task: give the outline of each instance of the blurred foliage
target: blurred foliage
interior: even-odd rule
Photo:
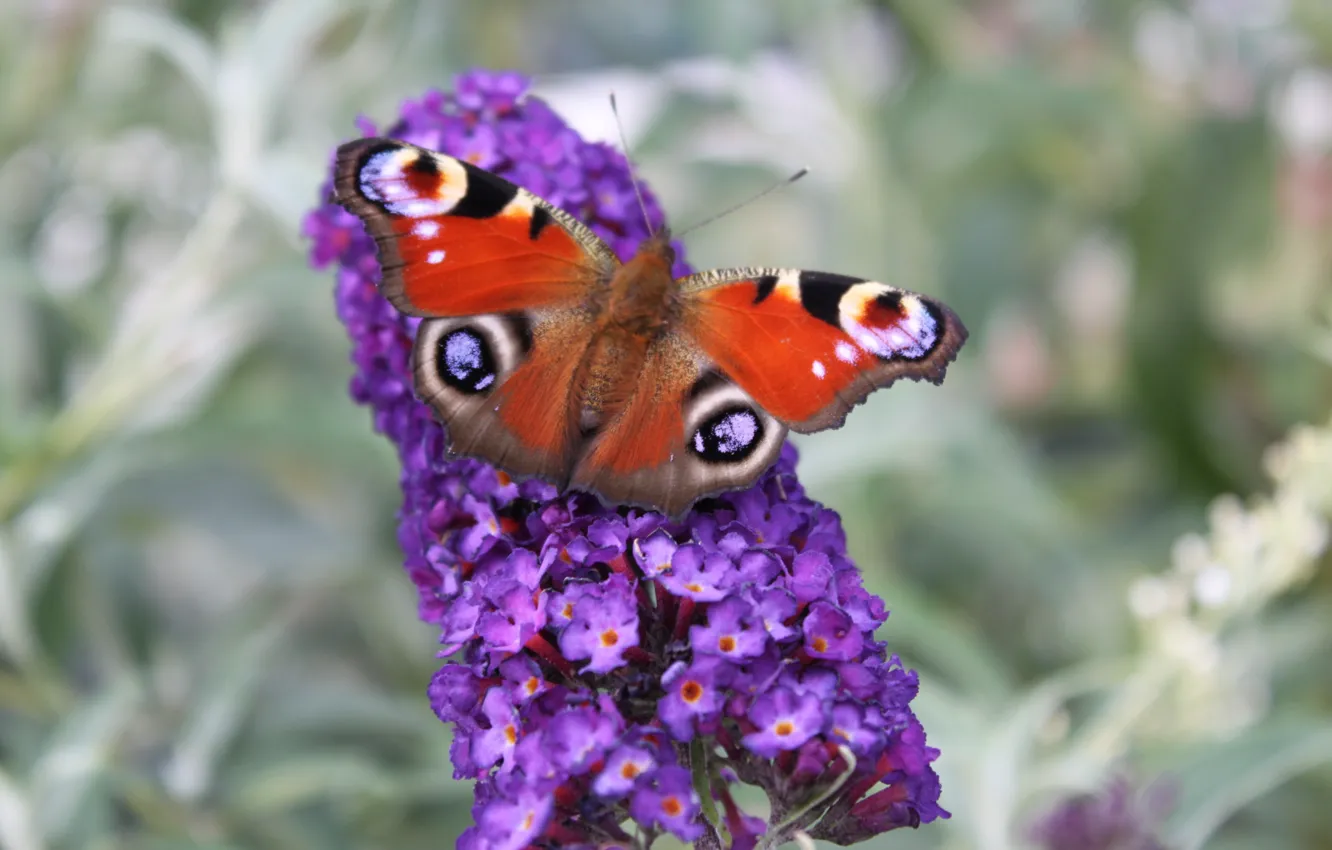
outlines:
[[[951,822],[883,840],[884,847],[1022,848],[1034,813],[1121,770],[1174,776],[1180,800],[1164,836],[1176,848],[1323,848],[1332,832],[1332,599],[1327,541],[1332,496],[1332,7],[1323,0],[976,0],[595,2],[277,0],[273,2],[23,0],[0,7],[0,848],[430,848],[449,845],[469,820],[470,788],[449,778],[448,735],[423,699],[436,645],[397,566],[395,459],[345,393],[347,344],[332,313],[331,280],[307,269],[298,230],[335,142],[351,135],[357,113],[386,121],[399,102],[471,65],[521,68],[585,135],[613,138],[605,92],[618,90],[636,160],[680,225],[715,211],[801,164],[814,176],[690,236],[695,265],[797,265],[876,277],[943,296],[969,324],[974,337],[944,388],[909,386],[878,395],[840,431],[802,439],[802,473],[810,489],[844,514],[853,552],[894,612],[883,634],[922,673],[921,715],[936,746]]]

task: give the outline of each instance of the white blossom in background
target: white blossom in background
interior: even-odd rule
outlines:
[[[1155,79],[1164,94],[1176,94],[1195,79],[1202,62],[1197,29],[1194,23],[1186,16],[1160,5],[1152,5],[1144,8],[1136,22],[1133,43],[1137,58],[1149,75]]]
[[[1141,627],[1145,656],[1169,659],[1171,674],[1163,686],[1161,698],[1144,727],[1151,735],[1193,737],[1229,734],[1262,718],[1270,702],[1270,670],[1261,655],[1245,650],[1234,636],[1279,597],[1309,582],[1329,544],[1329,520],[1332,516],[1332,426],[1300,427],[1267,454],[1267,466],[1275,485],[1273,493],[1247,505],[1231,495],[1217,499],[1210,512],[1208,533],[1183,536],[1173,548],[1171,567],[1162,575],[1140,577],[1129,589],[1129,607]]]
[[[1297,156],[1314,156],[1332,151],[1332,71],[1320,68],[1307,67],[1296,71],[1274,99],[1272,110],[1272,120],[1281,139],[1291,153]]]

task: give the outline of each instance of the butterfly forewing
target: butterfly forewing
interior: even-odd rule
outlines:
[[[335,179],[336,200],[363,220],[378,244],[382,271],[381,292],[403,313],[421,316],[457,316],[510,312],[580,303],[591,288],[603,283],[619,263],[611,250],[591,230],[563,211],[498,176],[460,160],[394,140],[370,137],[343,144],[338,151]]]
[[[845,276],[788,269],[746,268],[706,272],[681,280],[686,303],[680,326],[720,371],[746,391],[763,409],[797,432],[810,432],[840,426],[849,410],[875,389],[903,378],[941,382],[946,368],[966,339],[967,331],[951,310],[931,298],[880,283]]]

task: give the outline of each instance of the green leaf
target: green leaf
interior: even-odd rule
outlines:
[[[260,817],[333,798],[373,796],[383,798],[390,797],[396,784],[382,766],[373,759],[355,755],[324,752],[301,757],[285,757],[246,776],[245,781],[237,784],[232,803],[241,812],[250,817]]]
[[[36,830],[32,808],[25,792],[12,777],[0,769],[0,846],[8,850],[40,850],[42,845]]]
[[[1323,719],[1273,721],[1253,728],[1232,741],[1208,746],[1199,752],[1192,762],[1173,771],[1181,786],[1181,800],[1168,825],[1167,837],[1171,846],[1186,850],[1196,850],[1204,845],[1226,821],[1249,804],[1302,773],[1332,762],[1332,724]]]
[[[103,774],[106,764],[114,755],[116,746],[141,708],[143,694],[137,682],[124,676],[101,693],[96,699],[72,713],[65,719],[44,752],[33,767],[30,784],[32,800],[40,833],[50,844],[57,844],[78,826],[79,816],[88,810],[94,783]]]
[[[215,85],[216,63],[212,48],[198,32],[165,12],[142,7],[118,6],[109,10],[105,19],[104,34],[108,39],[137,45],[157,51],[173,64],[207,101],[212,101]]]
[[[186,800],[199,799],[211,789],[218,762],[237,734],[254,700],[256,691],[277,644],[286,632],[286,618],[274,613],[268,604],[249,607],[245,613],[258,625],[247,634],[227,638],[223,643],[225,654],[216,675],[205,685],[162,772],[163,780],[173,795]]]

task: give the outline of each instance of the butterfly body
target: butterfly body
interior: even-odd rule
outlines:
[[[656,234],[624,264],[590,229],[564,211],[472,164],[390,139],[360,139],[340,147],[335,182],[336,199],[363,220],[379,246],[383,293],[401,312],[422,317],[413,354],[417,394],[434,408],[448,429],[452,453],[480,457],[515,474],[537,476],[607,498],[678,513],[703,496],[748,485],[775,460],[788,429],[805,432],[834,427],[874,389],[904,377],[939,382],[967,334],[951,310],[932,299],[872,281],[817,272],[759,267],[723,269],[677,278],[670,272],[675,258],[667,233]]]
[[[588,307],[598,318],[586,352],[581,359],[573,384],[574,409],[578,411],[579,431],[591,433],[604,422],[615,417],[633,395],[650,347],[659,340],[679,314],[680,302],[676,281],[670,271],[675,258],[666,232],[643,243],[632,259],[614,271],[603,287],[593,289]]]

